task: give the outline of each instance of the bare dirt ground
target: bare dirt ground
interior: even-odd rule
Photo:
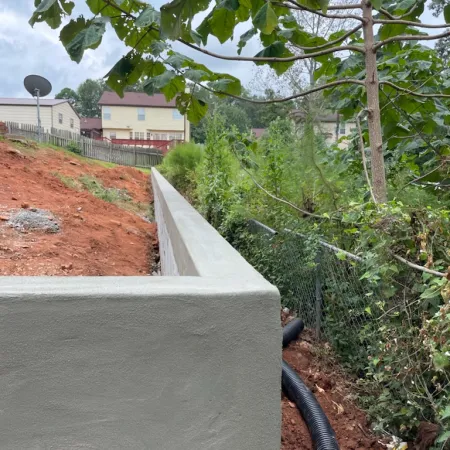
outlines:
[[[81,158],[68,152],[30,147],[14,147],[7,141],[0,141],[0,275],[86,275],[96,276],[113,275],[143,275],[151,273],[157,251],[156,226],[141,217],[152,199],[149,184],[149,175],[133,168],[118,167],[110,168],[96,162]],[[21,209],[31,210],[35,208],[49,211],[59,223],[60,231],[53,233],[31,230],[19,230],[11,227],[8,221],[14,213]],[[94,177],[106,188],[114,188],[127,193],[127,201],[112,203],[96,197],[77,181],[82,176]]]
[[[315,338],[305,329],[297,342],[292,342],[289,347],[283,350],[283,357],[297,372],[316,397],[329,420],[337,436],[341,450],[377,450],[386,448],[370,430],[365,413],[358,408],[352,400],[351,384],[346,375],[331,359],[323,358],[320,354],[322,344],[313,344]],[[312,450],[313,446],[308,429],[294,403],[290,402],[283,394],[282,399],[282,437],[281,450]],[[287,317],[282,315],[283,326],[286,321]]]

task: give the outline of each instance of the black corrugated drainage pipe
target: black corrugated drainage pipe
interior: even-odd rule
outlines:
[[[286,325],[283,329],[283,348],[288,346],[290,342],[297,339],[299,335],[303,330],[304,328],[304,324],[302,320],[298,319],[294,319]]]
[[[305,421],[310,432],[315,450],[339,450],[337,438],[325,414],[317,400],[295,371],[291,368],[287,362],[283,360],[282,365],[282,387],[283,391],[288,398],[295,403],[302,416]],[[283,347],[287,346],[292,340],[295,340],[303,329],[303,321],[296,319],[288,324],[283,330]]]

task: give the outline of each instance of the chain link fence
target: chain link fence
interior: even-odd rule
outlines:
[[[358,352],[362,364],[367,363],[367,355],[371,342],[364,342],[364,335],[373,337],[373,332],[378,326],[377,321],[381,313],[377,308],[377,287],[371,285],[363,277],[366,271],[363,260],[359,257],[336,247],[315,237],[306,236],[287,229],[276,231],[257,221],[251,220],[248,225],[251,237],[248,244],[239,249],[250,262],[270,281],[277,286],[280,291],[283,305],[295,311],[304,322],[305,326],[315,331],[317,337],[325,337],[337,350],[355,347],[355,356]]]

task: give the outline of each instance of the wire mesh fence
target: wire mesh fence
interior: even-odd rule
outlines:
[[[365,267],[361,258],[314,237],[306,236],[287,229],[276,231],[252,219],[249,223],[249,228],[252,238],[250,245],[241,250],[264,276],[278,287],[284,305],[297,312],[308,328],[313,329],[318,337],[324,337],[332,343],[337,350],[354,346],[364,351],[362,357],[366,359],[371,343],[364,341],[365,330],[373,330],[377,328],[377,321],[381,311],[376,307],[379,294],[376,287],[364,280]],[[373,339],[373,333],[365,333],[369,336]]]

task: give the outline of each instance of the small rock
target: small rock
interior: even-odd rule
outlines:
[[[8,217],[2,216],[0,216],[0,221],[8,221],[9,220]]]
[[[82,207],[78,207],[77,210],[77,211],[81,212],[79,211],[82,211]]]
[[[17,197],[13,196],[10,198],[15,201],[19,200],[18,199]]]
[[[81,220],[84,220],[82,216],[79,214],[73,214],[73,217]]]
[[[121,226],[121,222],[114,220],[110,220],[110,223],[115,224],[113,225]]]
[[[21,204],[21,208],[26,209],[28,209],[30,207],[29,203],[24,202]]]
[[[63,265],[60,267],[64,270],[71,270],[73,268],[73,264],[71,262],[70,264],[64,265]]]
[[[29,248],[31,247],[28,245],[23,245],[20,247],[26,249]]]
[[[287,314],[291,313],[290,312],[289,308],[285,307],[284,309],[283,307],[283,313]]]
[[[294,403],[289,401],[288,403],[291,408],[295,408],[296,406]]]
[[[295,421],[296,420],[292,419],[291,420],[292,425],[295,425]]]
[[[80,164],[74,161],[69,161],[70,164],[75,166],[79,166]]]

